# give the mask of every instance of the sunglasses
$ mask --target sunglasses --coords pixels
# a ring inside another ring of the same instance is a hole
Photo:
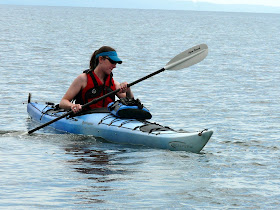
[[[119,62],[114,61],[108,57],[104,57],[107,59],[108,59],[111,64],[117,64]]]

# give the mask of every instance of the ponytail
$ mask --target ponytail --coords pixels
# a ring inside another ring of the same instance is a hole
[[[96,59],[96,55],[98,54],[98,50],[97,50],[92,54],[89,67],[91,70],[94,70],[98,64],[99,60],[98,62],[98,59]]]

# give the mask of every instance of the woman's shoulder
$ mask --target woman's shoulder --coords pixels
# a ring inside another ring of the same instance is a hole
[[[87,74],[85,73],[81,73],[83,74],[78,75],[75,80],[74,82],[77,84],[81,85],[83,89],[87,84]]]
[[[77,79],[81,81],[87,80],[87,74],[85,73],[81,73],[83,74],[78,75],[76,79]]]

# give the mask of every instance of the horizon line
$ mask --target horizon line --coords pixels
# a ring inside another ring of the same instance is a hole
[[[272,6],[253,4],[220,4],[208,2],[197,2],[189,1],[189,3],[195,4],[193,5],[199,4],[206,5],[204,4],[213,5],[218,5],[224,8],[222,9],[215,9],[207,8],[209,9],[204,8],[200,9],[188,8],[190,9],[174,8],[169,9],[167,8],[152,8],[123,7],[124,6],[116,7],[101,6],[85,5],[68,5],[38,4],[33,4],[11,3],[0,3],[0,5],[15,6],[39,6],[60,7],[68,7],[89,8],[93,8],[114,9],[126,9],[153,10],[182,11],[188,11],[209,12],[223,12],[244,13],[258,13],[263,14],[261,13],[268,14],[280,14],[280,6]],[[256,11],[250,11],[254,8],[252,7],[260,9],[261,7],[265,7],[266,8],[271,10],[269,11],[260,11],[262,10]],[[240,9],[243,11],[237,11],[237,8],[238,6],[244,7]],[[225,7],[231,8],[229,7],[234,6],[236,9],[226,9]],[[186,2],[184,1],[179,1],[182,2]],[[276,10],[277,11],[272,11],[272,10]]]

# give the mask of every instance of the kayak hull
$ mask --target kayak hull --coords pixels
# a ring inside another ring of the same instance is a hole
[[[170,128],[162,126],[161,125],[144,120],[128,119],[120,119],[105,111],[81,115],[66,117],[59,120],[49,125],[58,131],[61,131],[69,133],[94,136],[94,137],[101,138],[107,141],[115,143],[138,145],[142,145],[154,148],[165,149],[179,151],[200,152],[207,143],[212,135],[213,131],[204,130],[204,131],[191,133],[187,132],[176,131]],[[66,113],[62,111],[55,111],[52,106],[30,102],[27,106],[27,111],[31,119],[37,123],[44,124]]]

